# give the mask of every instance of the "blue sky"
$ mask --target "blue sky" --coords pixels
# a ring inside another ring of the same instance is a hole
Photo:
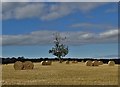
[[[113,55],[118,55],[118,3],[112,2],[113,3],[95,2],[82,2],[72,3],[68,2],[58,3],[60,2],[55,3],[45,2],[47,3],[42,3],[38,2],[34,3],[26,2],[28,3],[21,2],[15,3],[11,2],[7,2],[2,4],[2,47],[3,57],[11,57],[15,56],[16,57],[21,56],[33,58],[44,57],[56,57],[51,54],[48,53],[48,50],[51,49],[54,44],[53,43],[54,38],[53,33],[58,32],[60,33],[61,37],[67,37],[66,41],[62,42],[69,46],[69,54],[65,57],[95,57]]]

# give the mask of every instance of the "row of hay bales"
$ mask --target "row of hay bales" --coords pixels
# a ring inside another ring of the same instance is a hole
[[[34,64],[30,61],[20,62],[22,61],[18,61],[14,63],[14,69],[17,70],[22,70],[33,69],[34,68]],[[85,65],[88,66],[96,66],[103,65],[103,62],[101,61],[95,61],[97,60],[93,61],[89,60],[85,62]],[[42,60],[41,65],[51,65],[52,63],[52,61],[43,61]],[[108,64],[110,66],[114,66],[115,64],[115,62],[113,61],[109,61]],[[77,61],[72,61],[72,63],[76,64],[77,63],[79,62]],[[70,64],[70,61],[65,61],[66,64]]]
[[[77,61],[72,61],[71,63],[75,64],[79,62]],[[70,61],[65,61],[66,64],[70,64]]]
[[[20,62],[22,61],[16,61],[14,64],[14,69],[17,70],[24,70],[33,69],[34,68],[34,64],[30,61]],[[52,61],[42,61],[41,64],[44,65],[51,65],[52,63]]]
[[[14,64],[14,69],[17,70],[22,70],[33,69],[34,68],[34,64],[30,61],[23,62],[19,61],[16,61]]]
[[[101,61],[96,61],[98,60],[93,61],[89,60],[85,62],[85,65],[88,66],[97,66],[105,64]],[[113,61],[109,61],[108,64],[110,66],[114,66],[115,64],[115,62]],[[79,62],[77,61],[71,61],[71,63],[75,64]],[[70,64],[70,61],[66,60],[68,61],[65,61],[66,64]],[[83,60],[82,63],[84,63]]]
[[[103,62],[101,61],[93,61],[89,60],[85,62],[85,65],[88,66],[96,66],[103,65]]]
[[[42,60],[41,65],[51,65],[52,63],[52,61],[43,61]]]
[[[52,61],[42,61],[41,64],[44,65],[51,65],[52,63]],[[77,61],[72,61],[72,63],[76,64],[77,63],[79,62]],[[70,61],[65,61],[66,64],[70,64]]]
[[[34,68],[34,64],[30,61],[20,62],[22,61],[16,61],[14,64],[14,69],[16,70],[20,70],[33,69]],[[43,61],[42,60],[41,65],[52,65],[52,61]],[[64,62],[67,64],[68,64],[71,62],[69,61]],[[79,63],[76,61],[72,61],[72,63]]]
[[[95,61],[97,60],[93,61],[89,60],[85,62],[85,65],[88,66],[96,66],[103,65],[103,62],[101,61]],[[108,64],[110,66],[114,66],[115,64],[115,62],[113,61],[109,61]]]

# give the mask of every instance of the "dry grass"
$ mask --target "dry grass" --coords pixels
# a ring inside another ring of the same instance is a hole
[[[51,66],[43,66],[39,63],[34,63],[34,69],[32,70],[14,70],[13,64],[3,65],[2,66],[2,79],[3,85],[117,85],[118,83],[118,65],[113,66],[109,66],[106,64],[102,65],[97,67],[87,66],[83,63],[72,64],[71,62],[69,65],[68,65],[63,62],[62,64],[57,62],[53,62]]]

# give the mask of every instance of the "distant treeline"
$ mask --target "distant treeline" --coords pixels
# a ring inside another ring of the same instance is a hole
[[[28,61],[35,62],[39,62],[48,60],[53,61],[59,61],[59,59],[57,58],[38,58],[34,59],[36,58],[32,59],[22,57],[18,57],[18,58],[13,57],[11,58],[0,58],[0,60],[2,64],[6,64],[15,63],[17,61],[22,61],[20,62]],[[75,61],[82,62],[80,61],[85,62],[88,60],[90,60],[95,61],[93,60],[103,61],[103,63],[108,63],[108,61],[112,60],[113,61],[117,64],[120,64],[120,59],[99,59],[85,58],[80,59],[78,58],[64,58],[61,60],[66,61],[66,60],[71,61]]]

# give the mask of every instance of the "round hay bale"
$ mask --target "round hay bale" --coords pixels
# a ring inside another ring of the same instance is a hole
[[[75,63],[78,63],[78,61],[75,61]]]
[[[44,61],[41,62],[42,65],[46,65],[46,62]]]
[[[41,64],[44,65],[51,65],[52,63],[52,61],[42,61]]]
[[[99,66],[100,65],[103,65],[103,62],[102,61],[98,61]]]
[[[78,63],[78,61],[72,61],[72,63]]]
[[[49,61],[49,65],[52,65],[52,61]]]
[[[67,61],[64,63],[68,64],[71,62]]]
[[[82,60],[81,63],[84,63],[84,60]]]
[[[20,61],[16,61],[14,64],[14,69],[17,70],[22,70],[23,68],[23,63]]]
[[[23,65],[24,65],[24,69],[33,69],[34,68],[34,64],[30,61],[25,61]]]
[[[75,61],[72,61],[72,63],[75,63]]]
[[[46,65],[51,65],[53,63],[50,61],[45,61],[46,63]]]
[[[89,60],[85,62],[85,65],[88,66],[92,66],[92,62],[93,61]]]
[[[92,66],[99,66],[99,65],[98,61],[93,61],[92,64]]]
[[[110,66],[114,66],[115,64],[115,62],[113,61],[109,61],[108,64]]]

